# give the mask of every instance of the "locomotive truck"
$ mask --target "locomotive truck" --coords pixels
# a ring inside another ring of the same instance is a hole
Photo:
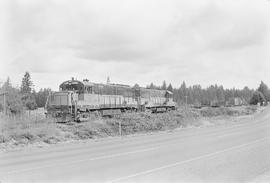
[[[86,79],[82,81],[77,80],[71,79],[60,84],[59,91],[51,93],[48,97],[45,108],[47,112],[46,115],[55,118],[59,122],[64,122],[73,120],[76,121],[80,121],[87,120],[92,115],[111,116],[121,114],[122,112],[133,111],[163,112],[176,109],[176,104],[172,98],[172,92],[165,90],[143,88],[136,85],[132,87],[128,85],[116,84],[103,84],[90,82]]]

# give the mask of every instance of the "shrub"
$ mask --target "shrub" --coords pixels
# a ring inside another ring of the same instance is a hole
[[[248,107],[239,107],[227,108],[223,107],[217,108],[207,108],[197,109],[181,108],[176,111],[172,111],[165,113],[158,113],[154,114],[144,113],[124,113],[116,117],[106,118],[92,117],[89,122],[77,123],[73,122],[60,124],[54,123],[52,119],[42,118],[43,117],[37,119],[30,116],[23,118],[14,118],[0,117],[0,143],[12,142],[14,144],[26,144],[34,142],[44,142],[50,144],[71,139],[91,139],[97,137],[115,136],[119,134],[119,125],[121,122],[122,134],[125,135],[139,133],[151,132],[185,127],[192,126],[196,126],[209,125],[209,122],[205,119],[199,120],[203,117],[210,117],[224,115],[229,115],[229,116],[250,114],[256,111],[257,107],[253,106]]]
[[[265,101],[266,103],[266,99],[262,92],[258,91],[255,91],[251,99],[250,100],[250,104],[253,105],[257,105],[259,103],[261,106]]]

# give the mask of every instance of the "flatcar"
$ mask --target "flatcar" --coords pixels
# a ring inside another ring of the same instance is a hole
[[[77,80],[71,79],[60,84],[59,91],[51,93],[48,97],[45,108],[46,108],[46,114],[55,118],[59,121],[71,121],[69,120],[82,121],[87,119],[93,114],[97,115],[108,116],[117,115],[127,111],[139,111],[162,112],[176,109],[176,103],[173,101],[172,92],[166,90],[150,89],[137,86],[132,87],[128,85],[116,84],[103,84],[90,82],[86,79],[82,81]]]

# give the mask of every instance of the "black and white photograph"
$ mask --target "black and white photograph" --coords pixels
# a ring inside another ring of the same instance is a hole
[[[0,0],[0,183],[270,183],[270,0]]]

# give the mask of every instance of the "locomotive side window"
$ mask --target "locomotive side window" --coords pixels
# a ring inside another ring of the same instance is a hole
[[[100,94],[98,85],[94,85],[92,89],[92,91],[96,94]]]
[[[85,90],[86,92],[92,94],[92,86],[88,86],[90,87],[86,87]]]

